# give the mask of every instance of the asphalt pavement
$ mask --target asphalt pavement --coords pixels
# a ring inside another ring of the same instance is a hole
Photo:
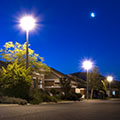
[[[55,104],[51,104],[33,105],[27,105],[23,106],[17,105],[0,105],[0,120],[120,120],[120,101],[118,100],[106,100],[108,101],[100,100],[83,100],[85,101],[74,102],[70,102]]]

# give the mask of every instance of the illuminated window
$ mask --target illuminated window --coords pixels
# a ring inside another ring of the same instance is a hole
[[[114,90],[112,93],[114,96],[116,94]]]

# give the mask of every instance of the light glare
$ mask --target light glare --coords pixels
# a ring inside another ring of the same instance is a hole
[[[21,18],[20,21],[20,26],[23,30],[28,31],[32,30],[32,28],[33,30],[36,25],[36,20],[31,16],[25,16]]]
[[[95,17],[95,13],[93,11],[91,14],[91,17]]]
[[[107,80],[108,82],[112,82],[113,81],[113,77],[111,76],[107,76]]]
[[[86,70],[88,70],[92,68],[93,67],[93,63],[91,61],[87,60],[86,59],[83,63],[83,66],[82,67]]]

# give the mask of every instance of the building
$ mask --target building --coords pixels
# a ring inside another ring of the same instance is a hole
[[[44,88],[47,90],[53,89],[53,88],[59,91],[60,90],[61,90],[60,78],[68,78],[69,81],[70,79],[71,83],[71,90],[75,92],[77,88],[77,81],[76,81],[72,78],[67,75],[64,74],[52,68],[51,67],[51,72],[47,75],[45,75],[44,82]]]
[[[50,72],[49,73],[45,75],[46,74],[41,74],[34,71],[32,74],[32,80],[33,78],[32,86],[30,87],[35,88],[43,89],[49,91],[52,89],[55,89],[57,91],[61,91],[60,77],[61,78],[69,78],[68,80],[72,81],[71,82],[71,89],[74,93],[75,92],[77,91],[77,93],[78,93],[77,82],[74,78],[64,74],[63,73],[56,70],[52,68],[50,68]],[[0,66],[3,67],[1,66],[5,67],[7,66],[6,62],[0,61]],[[40,70],[43,71],[45,70]]]
[[[86,92],[86,79],[85,75],[86,77],[85,73],[84,76],[80,73],[82,72],[80,72],[76,73],[68,74],[69,78],[70,77],[77,82],[77,87],[75,91],[77,93],[81,93],[82,94],[82,98],[85,98]]]
[[[87,73],[83,72],[74,73],[66,75],[59,71],[55,69],[51,68],[49,69],[51,69],[49,73],[45,75],[46,74],[41,74],[34,71],[32,74],[32,78],[33,80],[32,84],[32,88],[36,88],[43,89],[49,91],[52,89],[55,89],[57,91],[61,91],[60,77],[61,78],[69,78],[67,79],[71,81],[71,91],[75,92],[76,93],[81,93],[83,96],[84,97],[86,93],[86,74]],[[112,96],[118,97],[120,93],[118,88],[118,84],[120,87],[120,82],[116,81],[113,81],[112,85],[111,88],[112,86],[111,92]],[[0,61],[0,69],[3,67],[1,66],[6,67],[8,63],[6,62]],[[110,94],[110,90],[106,91],[109,92],[108,95]],[[105,79],[104,75],[103,77],[102,75],[103,79]]]

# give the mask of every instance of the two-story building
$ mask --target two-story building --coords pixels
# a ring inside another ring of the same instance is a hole
[[[78,82],[76,77],[75,79],[75,76],[66,75],[61,72],[59,72],[59,71],[52,68],[50,68],[50,72],[49,73],[45,75],[46,74],[41,74],[34,71],[32,74],[33,83],[32,84],[32,88],[36,88],[43,89],[50,91],[51,89],[55,89],[57,91],[61,91],[60,77],[61,78],[69,78],[67,79],[71,81],[70,85],[71,83],[71,90],[77,93],[80,93],[82,90],[82,94],[84,94],[83,89],[82,87],[81,90],[78,88]],[[1,61],[0,62],[0,66],[6,67],[8,63]]]

